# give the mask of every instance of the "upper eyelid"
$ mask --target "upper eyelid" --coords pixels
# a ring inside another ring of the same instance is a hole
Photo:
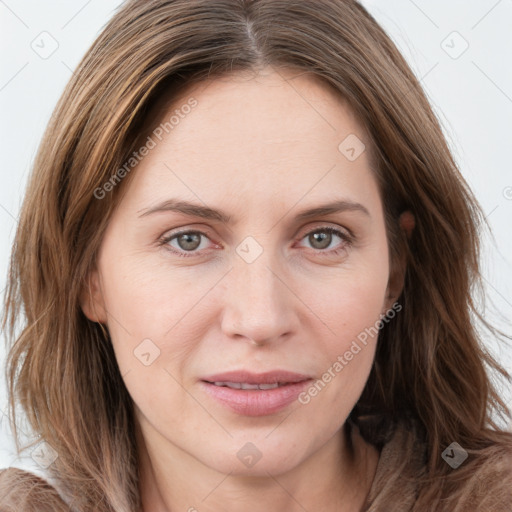
[[[196,228],[192,227],[188,228],[184,227],[185,228],[176,228],[176,230],[171,230],[164,233],[160,238],[164,238],[175,236],[182,234],[193,232],[202,234],[209,237],[208,230],[204,228]],[[347,231],[349,235],[354,236],[353,231],[346,227],[338,225],[334,225],[319,221],[322,224],[308,228],[304,230],[304,235],[318,230],[325,229],[334,229],[338,230],[342,232]]]

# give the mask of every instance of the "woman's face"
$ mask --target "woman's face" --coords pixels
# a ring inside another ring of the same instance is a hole
[[[339,431],[362,392],[372,365],[376,340],[374,325],[392,304],[387,240],[381,198],[369,165],[368,138],[345,104],[328,88],[311,77],[269,69],[252,79],[239,75],[203,82],[179,96],[168,111],[161,113],[161,125],[152,132],[144,150],[137,152],[138,165],[108,226],[90,282],[93,300],[82,302],[88,318],[107,323],[120,369],[135,406],[137,419],[146,443],[152,450],[185,454],[190,460],[224,473],[277,474],[295,467],[328,444]]]

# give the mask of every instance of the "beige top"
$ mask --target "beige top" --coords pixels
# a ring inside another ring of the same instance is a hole
[[[417,479],[424,471],[426,450],[424,444],[418,442],[417,432],[414,428],[410,430],[403,424],[399,424],[382,447],[373,483],[363,508],[363,512],[383,512],[389,510],[389,503],[393,504],[392,512],[413,512],[418,490]]]
[[[427,448],[423,431],[414,420],[400,422],[387,429],[373,425],[369,429],[366,436],[375,436],[375,432],[379,432],[381,448],[374,480],[361,512],[512,512],[512,453],[506,453],[500,445],[492,446],[478,452],[472,451],[463,463],[471,471],[463,473],[446,465],[446,475],[439,478],[443,485],[438,495],[427,494],[428,486],[422,484],[422,477],[426,476]]]

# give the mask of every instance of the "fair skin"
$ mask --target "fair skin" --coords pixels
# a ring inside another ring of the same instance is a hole
[[[164,121],[193,95],[198,104],[144,157],[130,177],[123,196],[108,225],[81,307],[89,319],[107,325],[123,378],[135,405],[143,507],[146,512],[195,511],[270,512],[316,510],[344,512],[361,510],[373,479],[380,454],[356,435],[352,443],[344,437],[346,419],[364,389],[373,361],[377,337],[369,337],[366,346],[307,404],[295,401],[277,412],[252,417],[232,410],[205,393],[202,377],[230,370],[249,369],[255,373],[281,369],[305,374],[315,382],[346,352],[359,334],[375,324],[396,300],[401,288],[401,272],[391,272],[382,203],[366,150],[352,162],[337,147],[351,133],[369,145],[368,137],[345,103],[334,92],[310,76],[267,68],[257,76],[234,75],[201,83],[177,97],[168,112],[161,112]],[[231,217],[229,222],[166,210],[148,213],[150,209],[172,197],[222,211]],[[299,212],[341,199],[364,207],[298,219]],[[250,264],[237,251],[238,245],[250,235],[263,251]],[[249,468],[236,454],[250,441],[262,457]],[[142,341],[150,339],[143,352],[157,357],[147,365],[134,355]],[[322,230],[328,227],[354,235],[352,243]],[[180,231],[193,233],[159,244],[157,240]]]

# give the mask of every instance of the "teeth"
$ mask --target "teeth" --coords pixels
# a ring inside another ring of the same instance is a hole
[[[258,387],[263,390],[270,389],[274,389],[280,386],[278,385],[280,384],[276,383],[274,384],[260,384]]]
[[[263,390],[274,389],[284,384],[275,383],[273,384],[250,384],[246,383],[228,382],[214,382],[214,385],[228,387],[234,389],[254,390],[258,389]]]
[[[241,383],[229,382],[224,382],[219,384],[222,386],[229,387],[233,389],[241,389],[242,385]]]
[[[258,384],[254,384],[240,383],[241,389],[248,390],[252,390],[259,389],[258,386]]]

